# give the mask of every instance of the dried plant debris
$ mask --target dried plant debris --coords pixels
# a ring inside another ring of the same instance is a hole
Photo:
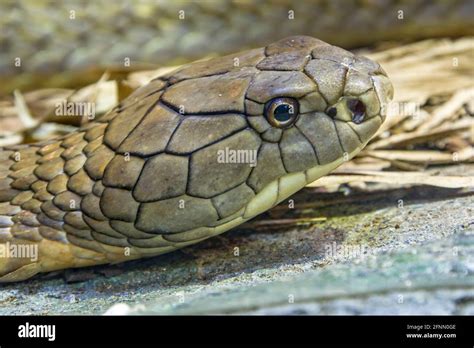
[[[336,190],[342,185],[363,190],[368,189],[371,183],[386,184],[387,188],[426,185],[454,188],[474,187],[473,178],[460,170],[457,174],[443,175],[429,170],[441,166],[457,166],[474,161],[474,37],[466,37],[455,40],[447,39],[432,39],[375,52],[364,52],[368,57],[381,63],[393,82],[395,90],[395,99],[389,106],[387,119],[384,125],[364,150],[355,158],[344,164],[333,173],[309,185],[313,187],[325,187],[330,191]],[[77,90],[67,89],[42,89],[25,93],[17,90],[13,96],[0,100],[0,146],[42,140],[63,134],[94,117],[100,116],[139,87],[147,83],[154,78],[167,73],[176,67],[164,67],[156,70],[132,71],[122,80],[112,79],[106,73],[95,83]]]
[[[356,173],[352,172],[346,173],[341,173],[324,177],[308,185],[310,187],[328,186],[338,184],[346,184],[354,182],[374,182],[391,184],[396,183],[400,185],[408,184],[413,185],[428,185],[449,188],[453,188],[474,187],[474,177],[456,176],[442,176],[428,175],[422,172],[413,172],[409,173],[400,171],[381,172],[371,171],[361,171]]]
[[[108,74],[104,74],[97,82],[77,90],[67,89],[44,89],[28,92],[23,94],[17,89],[12,97],[0,100],[0,146],[12,145],[20,143],[33,142],[48,139],[71,132],[76,127],[88,121],[105,113],[118,103],[118,81],[110,80]]]

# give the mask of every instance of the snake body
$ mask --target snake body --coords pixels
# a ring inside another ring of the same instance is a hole
[[[130,1],[126,0],[109,1],[105,0],[87,1],[67,0],[5,0],[0,3],[0,28],[0,73],[2,77],[0,92],[10,92],[15,88],[48,87],[65,85],[72,80],[78,85],[85,81],[94,82],[102,74],[102,70],[92,74],[91,69],[115,66],[123,68],[125,60],[129,60],[132,68],[144,63],[153,64],[180,64],[212,53],[225,54],[251,47],[259,47],[284,37],[303,34],[311,35],[345,48],[351,48],[369,45],[385,40],[410,40],[440,36],[474,35],[474,27],[472,23],[474,4],[472,0],[283,0],[194,1],[188,0],[165,1],[151,0]]]
[[[40,272],[123,261],[166,253],[203,240],[233,228],[277,204],[309,183],[326,174],[359,152],[379,128],[385,117],[385,105],[393,93],[389,80],[379,64],[309,36],[297,36],[281,40],[261,48],[186,65],[141,87],[108,113],[66,136],[46,142],[4,148],[0,153],[0,247],[30,246],[38,249],[38,259],[0,257],[0,282],[25,280]],[[237,155],[254,153],[256,163],[246,161]]]

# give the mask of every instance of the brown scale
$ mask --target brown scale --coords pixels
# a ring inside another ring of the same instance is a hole
[[[140,202],[150,202],[179,196],[185,194],[188,180],[188,176],[189,158],[185,156],[177,156],[166,154],[159,154],[147,160],[137,180],[131,187],[134,199]],[[150,190],[149,187],[157,187],[153,190]]]
[[[254,168],[247,181],[248,185],[254,189],[254,191],[259,192],[272,181],[286,174],[279,148],[277,144],[264,143],[261,147],[258,156],[257,161],[260,165]],[[264,170],[269,166],[273,167],[272,171]]]
[[[88,215],[84,215],[83,218],[84,220],[94,231],[105,234],[105,235],[116,238],[123,238],[127,235],[125,235],[117,231],[111,227],[110,222],[109,220],[96,220],[87,216]]]

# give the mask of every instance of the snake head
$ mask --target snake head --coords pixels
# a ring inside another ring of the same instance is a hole
[[[246,93],[246,103],[249,123],[261,134],[263,144],[260,148],[257,167],[251,174],[249,183],[255,188],[262,189],[271,181],[280,178],[274,186],[277,193],[276,203],[303,186],[326,174],[358,153],[378,130],[386,118],[387,103],[393,98],[393,88],[385,72],[378,63],[316,39],[304,36],[296,36],[282,40],[265,47],[265,58],[256,65],[258,72],[254,77]]]
[[[110,121],[104,135],[104,143],[119,154],[119,159],[105,169],[104,182],[105,186],[122,185],[117,178],[126,170],[120,156],[130,154],[140,169],[130,169],[130,194],[138,207],[135,227],[145,232],[176,233],[203,227],[215,226],[238,219],[248,219],[264,211],[351,158],[360,151],[380,127],[385,117],[385,105],[392,95],[391,84],[379,64],[311,37],[297,36],[275,42],[266,47],[189,64],[152,81],[129,96],[109,117]],[[175,208],[182,200],[188,208],[181,210]],[[111,196],[116,190],[106,189],[105,196]]]
[[[348,157],[365,145],[381,126],[386,116],[387,104],[393,96],[393,88],[386,74],[379,64],[364,57],[356,56],[350,52],[310,37],[298,36],[279,41],[266,47],[266,58],[258,64],[257,68],[261,70],[255,77],[247,92],[248,103],[252,111],[256,107],[253,102],[263,105],[264,118],[248,119],[256,130],[263,130],[262,139],[269,141],[278,140],[286,168],[291,172],[304,170],[313,164],[324,165],[332,162],[344,156]],[[309,151],[309,146],[313,149],[314,155]],[[301,152],[302,147],[308,150]]]
[[[385,118],[386,105],[393,95],[392,84],[379,64],[314,38],[305,36],[296,36],[281,40],[262,48],[187,65],[162,78],[168,83],[159,101],[167,107],[184,115],[177,129],[173,133],[166,150],[177,155],[191,155],[186,190],[192,196],[213,199],[217,205],[232,206],[228,211],[219,211],[219,216],[226,216],[244,202],[254,201],[253,205],[260,207],[249,209],[248,217],[268,208],[268,201],[272,205],[326,174],[360,151],[380,127]],[[267,197],[258,201],[255,196]],[[219,153],[227,158],[219,159]]]

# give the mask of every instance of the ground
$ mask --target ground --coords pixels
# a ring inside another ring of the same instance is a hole
[[[328,218],[323,222],[288,228],[255,228],[255,222],[294,215],[283,206],[263,215],[254,222],[199,244],[168,255],[111,266],[101,266],[46,275],[21,283],[2,285],[0,289],[0,315],[96,314],[111,313],[193,314],[216,313],[307,314],[474,314],[474,198],[472,190],[440,189],[421,186],[414,188],[343,194],[315,193],[314,189],[305,189],[293,197],[296,207],[305,202],[305,208],[298,211],[299,215]]]

